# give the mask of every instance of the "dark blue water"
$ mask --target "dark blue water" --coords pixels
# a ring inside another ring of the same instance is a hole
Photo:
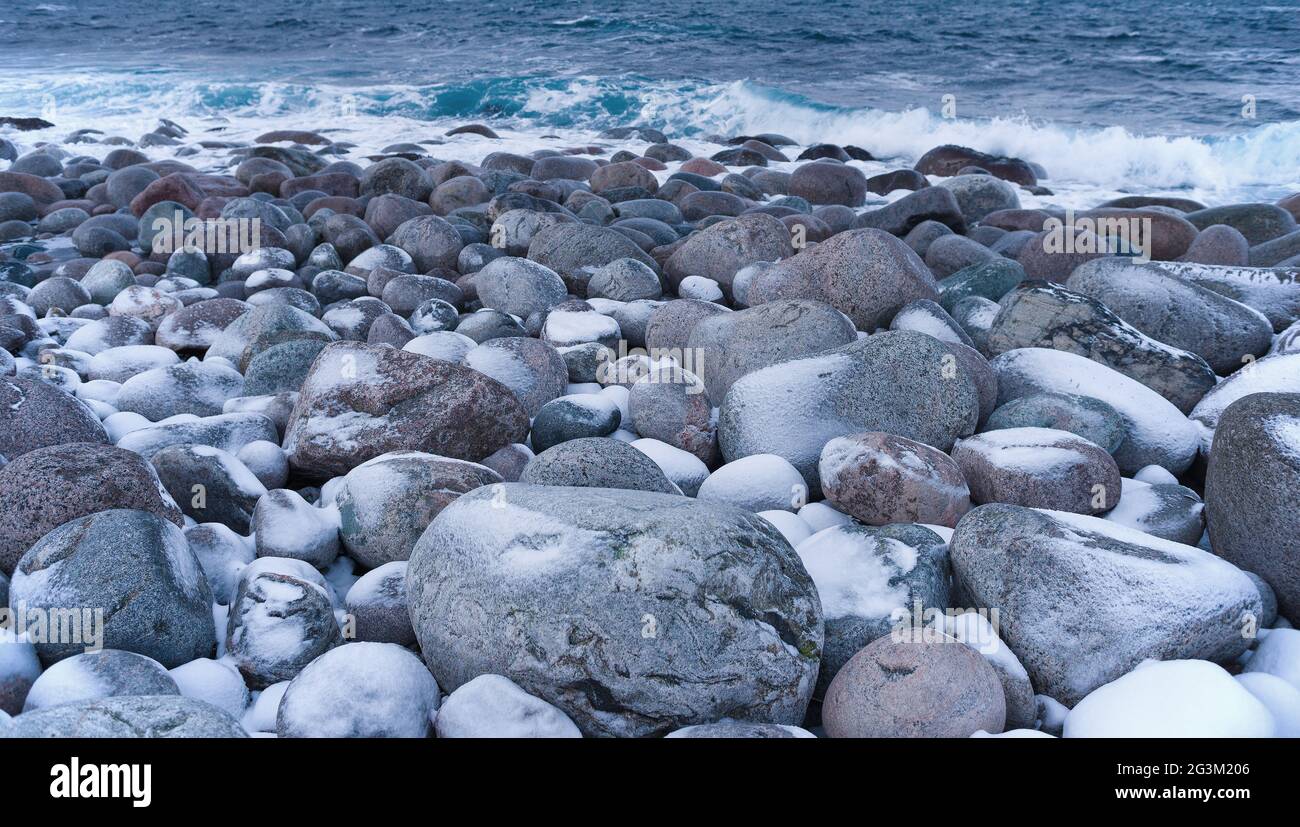
[[[415,127],[484,120],[524,137],[559,131],[583,141],[605,127],[641,123],[661,128],[676,140],[700,140],[713,133],[784,132],[804,144],[822,140],[864,146],[880,157],[913,158],[936,144],[952,142],[1036,160],[1051,170],[1053,190],[1080,188],[1084,199],[1112,191],[1191,190],[1213,200],[1271,198],[1300,188],[1300,0],[1265,0],[1261,3],[1037,0],[998,4],[971,0],[778,2],[772,0],[430,1],[287,0],[0,0],[0,114],[49,115],[61,128],[98,127],[138,135],[164,116],[248,139],[263,127],[342,128],[353,141],[407,140]]]
[[[597,91],[573,117],[613,120],[638,115],[647,99],[673,89],[687,96],[716,85],[745,80],[773,93],[799,96],[809,104],[896,111],[920,107],[938,111],[943,94],[953,94],[959,117],[1021,116],[1070,126],[1122,126],[1141,134],[1222,134],[1300,118],[1300,1],[1266,0],[1262,3],[1039,0],[1011,3],[934,0],[912,3],[863,0],[787,4],[768,0],[645,0],[472,2],[223,0],[64,0],[60,3],[7,0],[0,8],[0,50],[10,84],[26,70],[144,70],[155,80],[211,83],[205,101],[211,108],[245,105],[263,82],[300,86],[403,87],[422,91],[394,106],[422,106],[427,116],[526,117],[537,90],[562,92],[573,78],[587,79]],[[1257,119],[1242,118],[1242,95],[1255,95]]]

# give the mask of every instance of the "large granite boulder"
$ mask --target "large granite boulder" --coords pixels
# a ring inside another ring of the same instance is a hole
[[[725,718],[786,725],[801,723],[815,683],[822,644],[822,611],[811,579],[782,535],[764,519],[731,507],[700,503],[684,497],[629,490],[557,487],[507,483],[497,495],[487,488],[461,497],[438,516],[418,543],[408,568],[408,602],[421,649],[440,686],[450,692],[482,674],[500,674],[566,713],[587,736],[646,736]]]

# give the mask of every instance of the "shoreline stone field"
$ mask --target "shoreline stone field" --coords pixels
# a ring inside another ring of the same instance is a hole
[[[648,737],[707,738],[1300,736],[1300,353],[1300,192],[1273,203],[1208,204],[1176,196],[1134,194],[1069,210],[1052,205],[1051,158],[1011,158],[946,144],[912,160],[873,156],[871,146],[803,145],[776,133],[679,139],[646,125],[609,129],[578,142],[538,136],[527,150],[481,122],[428,130],[375,152],[311,124],[243,139],[165,119],[139,139],[10,120],[0,140],[0,737]]]

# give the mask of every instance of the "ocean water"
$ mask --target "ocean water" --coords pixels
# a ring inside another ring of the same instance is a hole
[[[663,0],[416,2],[237,0],[64,0],[60,3],[8,0],[0,6],[0,114],[47,116],[57,127],[21,140],[50,139],[87,126],[135,138],[165,116],[188,127],[194,137],[246,139],[274,127],[327,129],[372,151],[390,142],[436,137],[452,124],[487,121],[518,148],[535,149],[545,134],[584,143],[605,127],[647,123],[701,153],[716,151],[705,136],[775,131],[807,144],[821,140],[862,145],[895,169],[935,145],[952,142],[1038,161],[1047,168],[1055,203],[1080,206],[1122,192],[1175,192],[1215,203],[1275,198],[1300,188],[1300,0],[1264,0],[1260,3],[1028,0],[1012,3],[862,0],[798,3],[763,0]],[[444,155],[463,159],[504,147],[466,137]]]

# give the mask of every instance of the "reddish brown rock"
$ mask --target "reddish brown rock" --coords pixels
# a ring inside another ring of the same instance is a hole
[[[819,466],[824,495],[836,509],[870,525],[884,525],[894,523],[923,523],[953,527],[972,506],[969,489],[959,466],[946,454],[925,444],[883,432],[869,432],[831,439],[822,450]]]

